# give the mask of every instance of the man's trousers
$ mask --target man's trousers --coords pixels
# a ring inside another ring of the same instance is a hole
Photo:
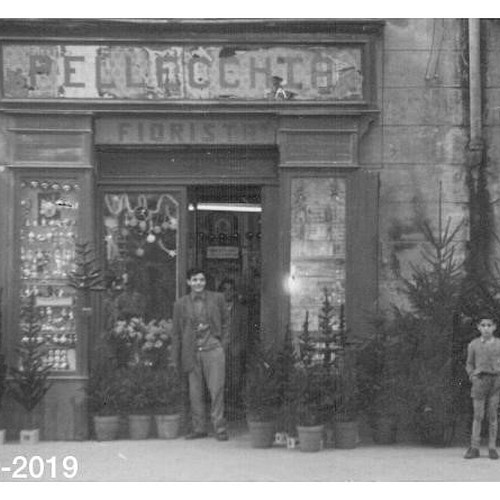
[[[224,418],[224,391],[225,369],[225,354],[223,347],[218,347],[208,350],[196,351],[194,367],[189,373],[189,391],[192,419],[193,432],[206,432],[206,413],[205,390],[205,383],[210,395],[211,403],[211,419],[215,432],[219,433],[226,430],[226,426]]]

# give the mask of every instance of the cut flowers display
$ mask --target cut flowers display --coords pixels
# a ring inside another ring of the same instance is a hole
[[[169,359],[170,350],[172,343],[172,321],[163,319],[159,320],[151,320],[146,324],[142,318],[134,317],[129,320],[117,320],[107,335],[107,340],[116,357],[120,364],[124,365],[135,364],[142,361],[145,365],[158,366]]]

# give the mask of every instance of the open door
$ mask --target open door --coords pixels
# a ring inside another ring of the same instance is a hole
[[[229,343],[226,360],[226,409],[228,419],[237,419],[243,415],[243,392],[245,387],[247,366],[259,331],[261,294],[261,211],[261,188],[253,186],[201,186],[190,189],[188,193],[189,232],[188,241],[188,259],[189,267],[201,267],[207,273],[207,289],[225,293],[232,320]]]

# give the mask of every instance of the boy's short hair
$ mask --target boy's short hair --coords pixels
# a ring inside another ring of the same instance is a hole
[[[487,310],[482,310],[477,314],[475,319],[475,323],[478,324],[483,320],[489,320],[496,324],[498,323],[497,315],[492,312],[493,311]]]
[[[206,279],[207,279],[207,275],[204,269],[200,267],[192,267],[194,268],[190,268],[187,272],[187,279],[189,280],[194,276],[195,276],[199,274],[203,274],[205,278]]]

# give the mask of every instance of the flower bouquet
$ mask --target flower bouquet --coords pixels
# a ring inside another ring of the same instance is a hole
[[[156,368],[169,366],[170,350],[172,342],[172,320],[153,320],[146,324],[141,318],[134,317],[129,320],[119,320],[115,322],[112,329],[108,332],[107,339],[108,344],[119,366],[129,366],[138,364],[142,364]]]
[[[129,320],[120,320],[116,321],[112,328],[108,333],[106,340],[117,362],[118,366],[125,366],[139,362],[140,347],[143,343],[143,340],[147,332],[146,326],[141,318],[134,317]]]
[[[151,320],[145,327],[145,334],[142,339],[141,348],[141,354],[146,364],[155,368],[166,367],[168,366],[170,357],[170,350],[172,343],[172,320]]]

